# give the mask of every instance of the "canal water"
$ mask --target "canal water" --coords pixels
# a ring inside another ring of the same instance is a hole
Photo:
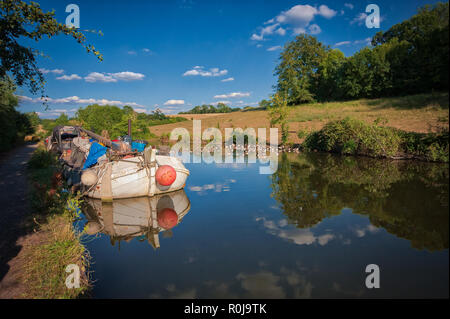
[[[307,154],[280,154],[277,172],[271,175],[259,175],[259,164],[185,164],[191,174],[183,191],[161,197],[118,201],[110,205],[88,200],[84,209],[85,217],[77,226],[90,230],[83,240],[92,257],[93,296],[99,298],[413,298],[449,296],[449,166],[444,164],[381,160],[311,153]],[[366,266],[376,264],[379,270],[379,288],[368,289],[365,278],[376,273],[366,273]]]

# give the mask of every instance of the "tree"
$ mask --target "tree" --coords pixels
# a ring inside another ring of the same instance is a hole
[[[28,112],[24,114],[27,116],[27,117],[30,123],[30,124],[34,130],[36,130],[40,124],[40,122],[39,115],[35,112]]]
[[[317,71],[330,47],[325,46],[312,36],[301,34],[295,38],[295,40],[287,44],[280,56],[280,62],[275,70],[275,74],[278,78],[276,88],[277,92],[282,92],[287,98],[287,104],[292,105],[313,101],[317,88],[317,83],[319,75]]]
[[[372,39],[372,45],[377,46],[381,46],[396,43],[397,45],[392,47],[388,55],[388,60],[392,66],[394,83],[393,94],[403,94],[425,92],[434,89],[448,90],[449,44],[449,7],[448,3],[438,3],[434,5],[427,5],[419,9],[417,14],[410,18],[400,23],[393,26],[385,32],[379,31]]]
[[[286,143],[288,139],[289,127],[288,121],[289,109],[287,105],[287,98],[280,93],[275,93],[272,97],[269,109],[269,113],[270,125],[272,127],[277,124],[281,124],[282,136],[282,143]]]
[[[263,108],[264,109],[268,109],[270,106],[270,101],[265,99],[261,100],[259,103],[259,107]]]
[[[342,74],[342,70],[343,64],[347,61],[344,55],[339,49],[334,49],[327,52],[326,55],[319,65],[317,71],[318,75],[316,96],[318,100],[323,101],[329,101],[341,99],[343,95],[341,88]]]
[[[123,110],[116,106],[92,104],[84,108],[80,108],[76,113],[77,119],[81,122],[84,127],[97,133],[97,134],[101,134],[102,130],[110,130],[116,123],[121,122],[125,114]],[[127,117],[123,120],[127,125]]]
[[[59,117],[55,120],[55,126],[64,126],[69,124],[69,119],[66,113],[61,113]]]
[[[0,67],[0,78],[4,78],[9,71],[18,86],[26,85],[34,95],[39,89],[43,95],[45,82],[43,74],[39,69],[36,62],[36,55],[41,54],[37,50],[19,44],[19,40],[27,39],[37,41],[46,36],[50,38],[60,34],[68,35],[72,37],[85,48],[88,53],[92,52],[101,61],[103,58],[99,51],[97,51],[93,45],[86,43],[86,39],[83,33],[58,22],[54,17],[54,11],[47,12],[43,12],[39,5],[34,2],[27,3],[20,0],[1,0],[0,5],[0,58],[1,62]]]
[[[33,133],[33,128],[27,116],[18,112],[16,108],[18,105],[18,97],[14,94],[16,87],[13,82],[8,76],[4,78],[0,78],[0,125],[1,129],[0,138],[0,152],[5,151],[13,147],[18,142],[23,139],[25,135]]]

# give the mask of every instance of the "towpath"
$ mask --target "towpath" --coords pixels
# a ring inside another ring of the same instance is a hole
[[[17,277],[21,267],[13,260],[21,250],[21,246],[20,242],[22,238],[26,233],[23,223],[25,216],[30,213],[30,207],[28,197],[28,185],[26,177],[26,164],[37,146],[29,144],[17,148],[5,154],[0,154],[0,298],[12,298],[20,296],[21,287]]]

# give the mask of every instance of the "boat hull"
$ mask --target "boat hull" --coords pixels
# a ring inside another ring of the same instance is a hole
[[[108,183],[106,174],[107,166],[110,165],[111,173],[110,184],[111,182],[111,195],[112,199],[120,199],[147,196],[152,196],[165,193],[173,192],[184,188],[189,172],[184,166],[179,159],[168,156],[160,156],[156,155],[155,172],[161,165],[170,165],[176,170],[176,180],[169,186],[165,186],[161,185],[157,182],[152,169],[143,165],[143,160],[141,156],[134,157],[123,161],[113,161],[97,166],[84,171],[94,173],[97,178],[95,185],[84,185],[81,181],[81,189],[87,197],[99,199],[104,198],[104,192],[102,192],[102,185]]]

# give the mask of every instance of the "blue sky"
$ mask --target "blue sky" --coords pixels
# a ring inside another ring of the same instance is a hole
[[[244,0],[216,1],[212,0],[134,1],[102,0],[90,1],[72,0],[71,2],[59,1],[38,1],[44,10],[54,9],[59,22],[64,22],[68,14],[64,10],[69,3],[76,3],[80,9],[80,28],[100,30],[105,35],[87,34],[88,41],[101,51],[105,59],[101,63],[72,39],[62,36],[30,44],[47,54],[47,58],[39,57],[38,64],[45,72],[46,86],[50,109],[46,111],[38,96],[33,96],[24,88],[19,88],[16,94],[22,96],[19,109],[23,112],[36,111],[44,118],[55,118],[63,111],[71,117],[78,108],[94,102],[101,104],[131,105],[139,112],[150,112],[158,107],[165,113],[174,114],[200,104],[210,104],[222,101],[233,107],[255,105],[272,93],[276,78],[273,74],[282,46],[300,33],[314,34],[322,43],[341,50],[348,56],[367,45],[367,39],[380,30],[386,30],[391,26],[408,18],[417,12],[417,8],[433,1],[377,1],[273,1],[269,2]],[[381,18],[380,29],[367,29],[364,16],[366,6],[371,3],[377,4],[380,8]]]

